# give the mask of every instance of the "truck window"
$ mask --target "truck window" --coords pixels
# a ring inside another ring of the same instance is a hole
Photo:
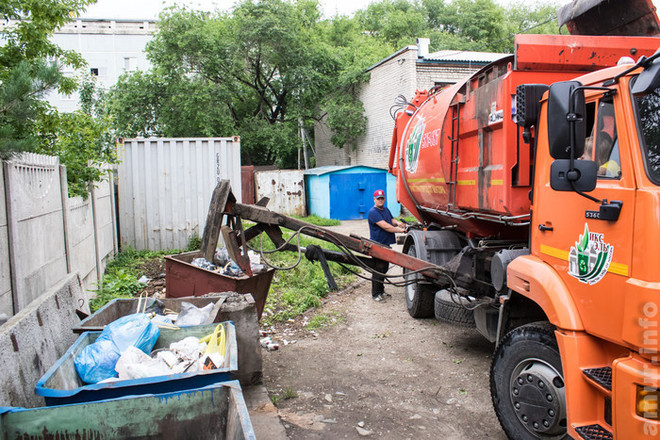
[[[595,120],[596,106],[596,102],[587,102],[586,105],[586,115],[584,116],[586,129],[587,129],[585,143],[585,147],[583,155],[578,159],[585,160],[594,160],[593,153],[594,122]]]
[[[607,97],[600,100],[597,106],[595,129],[593,134],[594,158],[598,166],[598,178],[617,179],[621,178],[621,171],[615,115],[613,102],[611,97]]]
[[[642,135],[641,137],[643,156],[646,162],[646,169],[648,177],[656,184],[660,184],[660,88],[655,90],[651,93],[635,99],[638,121],[638,126]]]

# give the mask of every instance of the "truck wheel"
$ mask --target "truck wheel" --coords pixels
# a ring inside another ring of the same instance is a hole
[[[451,294],[448,290],[444,289],[435,293],[435,318],[440,321],[446,322],[458,326],[468,328],[475,328],[474,312],[461,305],[462,304],[467,305],[471,304],[467,300],[460,296],[454,295],[453,299]],[[458,300],[461,303],[457,304]]]
[[[433,316],[434,312],[434,289],[432,284],[427,284],[423,282],[423,276],[418,273],[404,276],[407,283],[411,283],[405,286],[405,296],[408,313],[414,318],[428,318]],[[405,251],[409,256],[417,257],[416,249],[414,243]],[[409,271],[404,268],[404,274]]]
[[[507,334],[496,349],[492,360],[490,376],[491,395],[495,411],[502,427],[509,438],[513,440],[556,440],[568,438],[567,429],[565,391],[560,354],[554,334],[554,327],[548,323],[539,322],[525,325],[514,329]]]

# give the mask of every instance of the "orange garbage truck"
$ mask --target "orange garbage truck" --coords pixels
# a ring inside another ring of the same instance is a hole
[[[223,206],[228,225],[222,229],[224,241],[237,264],[250,274],[246,243],[265,232],[280,250],[303,252],[309,260],[319,260],[332,284],[326,260],[358,265],[374,273],[379,259],[404,267],[405,301],[409,314],[416,318],[430,317],[475,329],[496,345],[490,372],[490,389],[495,411],[506,434],[513,440],[599,439],[660,439],[660,38],[660,23],[650,0],[575,0],[560,10],[560,20],[574,35],[517,35],[515,51],[450,87],[419,92],[397,110],[389,160],[390,172],[396,176],[397,198],[420,222],[403,237],[403,254],[356,235],[345,236],[266,209],[267,198],[254,205],[242,205],[229,196],[229,181],[219,183],[211,206]],[[281,227],[334,243],[340,253],[311,245],[305,249],[284,239]],[[241,219],[256,223],[243,232]]]
[[[491,367],[490,384],[493,407],[506,434],[512,439],[660,439],[660,161],[660,41],[656,36],[518,35],[515,41],[516,53],[489,65],[465,80],[441,90],[420,91],[397,112],[389,165],[397,180],[397,198],[424,226],[405,235],[404,253],[445,269],[448,275],[433,278],[410,269],[405,295],[408,312],[414,317],[430,317],[475,328],[496,345]]]

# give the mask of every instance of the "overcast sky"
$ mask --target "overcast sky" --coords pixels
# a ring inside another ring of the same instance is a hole
[[[209,11],[217,9],[228,10],[234,4],[235,0],[134,0],[98,0],[96,4],[90,6],[83,17],[94,18],[139,19],[155,19],[162,8],[176,3],[185,4],[195,9],[201,9]],[[371,3],[374,0],[320,0],[325,16],[330,17],[338,13],[349,15]],[[496,0],[496,2],[504,5],[523,1],[528,5],[530,0]],[[554,0],[559,4],[565,4],[571,0]],[[660,0],[652,0],[655,5],[660,4]]]

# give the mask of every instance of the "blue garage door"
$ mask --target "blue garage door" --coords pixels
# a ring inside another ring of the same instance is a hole
[[[334,174],[330,176],[330,217],[333,219],[344,220],[363,219],[367,217],[368,210],[373,206],[373,194],[375,190],[380,189],[386,190],[386,173],[357,173],[355,174]]]

